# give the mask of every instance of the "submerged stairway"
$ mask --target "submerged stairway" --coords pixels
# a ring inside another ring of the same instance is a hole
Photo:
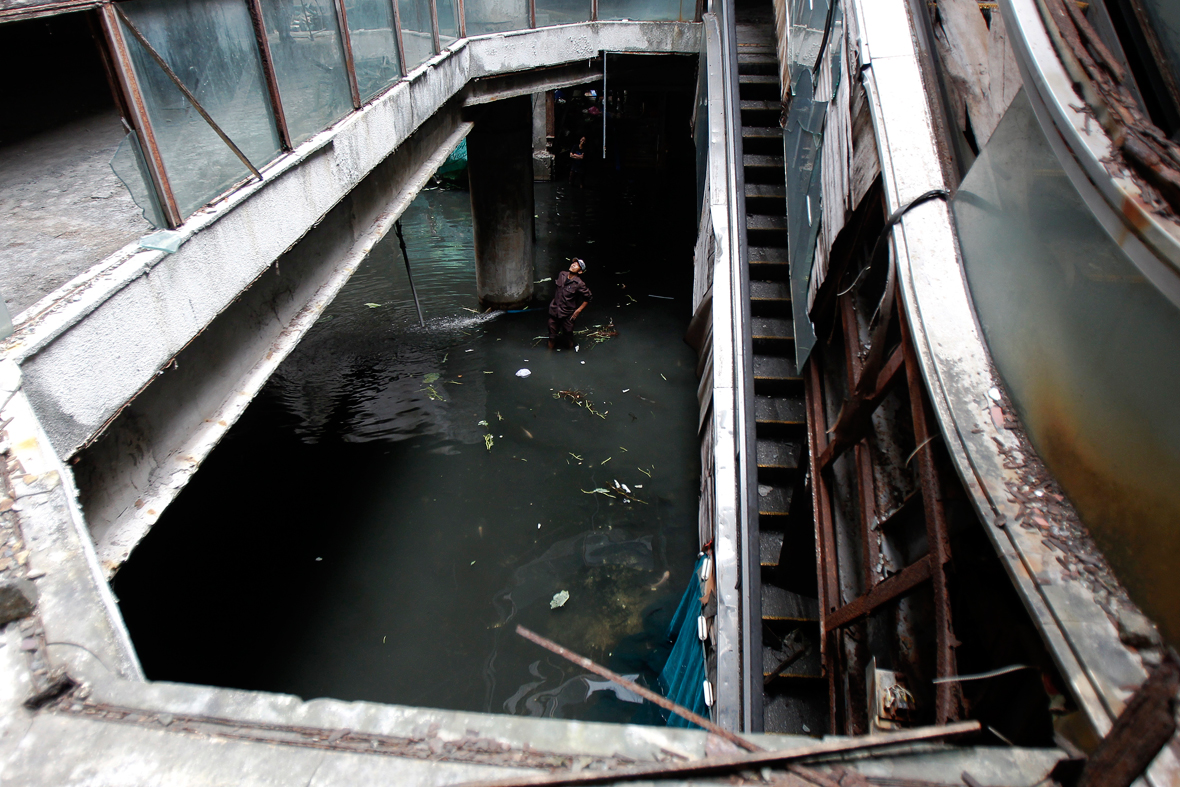
[[[751,318],[758,474],[758,519],[761,559],[761,602],[765,732],[804,734],[827,733],[827,685],[820,666],[814,534],[805,486],[806,424],[803,382],[796,367],[787,250],[787,226],[781,95],[771,5],[738,5],[737,14],[738,61]]]

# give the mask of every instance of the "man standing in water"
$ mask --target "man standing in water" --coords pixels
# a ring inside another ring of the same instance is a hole
[[[573,342],[572,334],[574,321],[592,300],[592,293],[580,276],[586,271],[586,262],[574,257],[568,270],[560,273],[555,281],[556,290],[549,307],[549,332],[548,349],[553,350],[557,345],[559,337],[566,346],[572,346]]]

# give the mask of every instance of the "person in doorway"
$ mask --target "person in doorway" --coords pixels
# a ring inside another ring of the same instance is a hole
[[[571,164],[570,168],[569,181],[572,186],[576,181],[580,187],[584,187],[584,173],[583,169],[587,138],[582,136],[579,142],[570,153]]]
[[[553,351],[560,343],[568,347],[573,345],[573,324],[592,299],[591,291],[581,278],[586,269],[586,262],[574,257],[568,270],[560,273],[555,281],[556,290],[549,307],[549,333],[548,348]]]

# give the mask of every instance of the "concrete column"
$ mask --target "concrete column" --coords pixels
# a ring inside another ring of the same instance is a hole
[[[548,93],[537,93],[532,95],[532,135],[533,157],[533,176],[535,181],[551,181],[553,176],[554,155],[548,151]]]
[[[472,115],[475,125],[467,140],[469,181],[473,216],[477,293],[482,306],[503,309],[522,307],[531,300],[533,287],[535,218],[534,213],[532,142],[532,99],[528,95],[489,103],[476,108]]]

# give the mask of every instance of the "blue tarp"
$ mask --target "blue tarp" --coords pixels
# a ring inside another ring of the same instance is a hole
[[[705,703],[703,685],[707,675],[703,644],[698,637],[697,622],[701,612],[700,568],[707,556],[702,555],[698,560],[687,588],[681,600],[668,631],[668,639],[674,642],[673,648],[664,667],[659,676],[660,687],[667,698],[706,718],[711,715]],[[697,726],[677,715],[668,713],[667,727],[693,727]]]

